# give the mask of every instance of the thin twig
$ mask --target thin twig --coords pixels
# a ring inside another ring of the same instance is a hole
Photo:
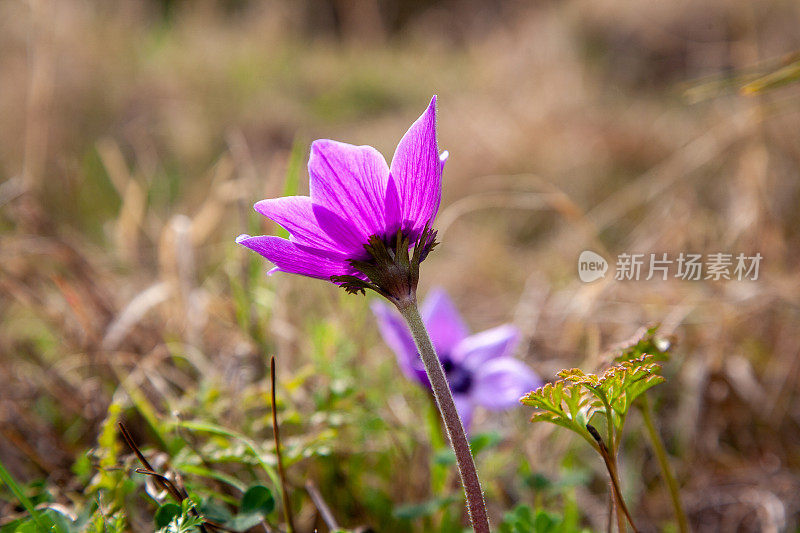
[[[134,440],[130,433],[122,422],[118,422],[118,426],[124,439],[129,447],[137,457],[147,471],[155,474],[155,470],[140,450]],[[184,497],[171,482],[167,483],[163,480],[167,479],[159,474],[155,478],[158,486],[169,493],[179,504],[184,498]]]
[[[179,504],[189,496],[185,492],[180,490],[171,480],[161,474],[157,473],[138,447],[130,433],[122,422],[118,422],[118,426],[124,439],[130,448],[144,467],[144,469],[137,469],[136,471],[153,477],[157,485],[168,492]],[[190,512],[194,515],[205,520],[196,509],[192,508]],[[204,524],[200,524],[199,529],[204,533],[209,533]],[[220,527],[215,524],[210,524],[216,527]]]
[[[273,431],[274,436],[279,475],[281,483],[282,503],[287,526],[288,532],[291,533],[295,530],[293,522],[293,518],[287,490],[288,486],[286,479],[282,458],[280,442],[279,429],[277,418],[276,399],[276,372],[275,357],[272,356],[270,362],[271,396]]]
[[[305,488],[318,511],[322,519],[331,531],[339,530],[339,526],[331,510],[324,500],[318,489],[312,481],[308,480],[305,484]]]
[[[188,494],[177,486],[167,477],[157,472],[143,468],[137,468],[135,472],[151,476],[157,481],[167,485],[171,487],[170,493],[174,495],[173,491],[183,495],[181,501],[188,498]],[[225,526],[217,522],[202,516],[194,509],[190,511],[204,520],[205,525],[211,526],[213,528],[228,532],[235,532],[236,530],[228,528]],[[201,524],[201,529],[205,529]]]
[[[166,487],[169,493],[176,499],[181,502],[189,496],[178,488],[168,477],[164,475],[146,468],[136,468],[135,472],[148,475],[156,479],[162,487]]]
[[[620,487],[615,463],[608,450],[597,429],[587,423],[586,428],[598,444],[600,452],[610,476],[613,490],[618,506],[618,511],[621,510],[624,514],[634,532],[639,533],[635,525],[628,509],[623,499]]]

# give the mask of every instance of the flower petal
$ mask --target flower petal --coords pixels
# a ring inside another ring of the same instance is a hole
[[[440,358],[448,357],[456,346],[467,337],[469,331],[446,292],[440,288],[435,288],[429,294],[421,307],[421,315],[434,345]]]
[[[498,357],[510,355],[516,347],[520,338],[519,330],[511,325],[503,325],[472,335],[464,339],[453,349],[452,356],[453,360],[460,362],[473,371],[479,368],[488,361]]]
[[[407,378],[429,387],[429,381],[422,362],[408,327],[400,316],[389,306],[375,299],[370,306],[377,320],[379,330],[384,340],[395,353],[400,367]]]
[[[359,146],[323,139],[312,142],[308,166],[310,178],[310,195],[314,203],[328,209],[352,225],[362,243],[366,244],[369,236],[376,234],[384,235],[386,231],[385,214],[385,198],[389,170],[385,160],[379,152],[370,146]]]
[[[387,225],[387,234],[394,235],[397,231],[403,227],[403,205],[400,196],[396,179],[390,174],[388,178],[387,187],[384,200],[385,208],[385,218]],[[408,236],[412,240],[416,240],[417,234],[409,232]]]
[[[459,413],[465,431],[469,436],[473,415],[474,407],[472,399],[468,395],[460,394],[454,394],[453,397],[457,412]]]
[[[435,114],[436,96],[434,96],[425,112],[414,122],[398,144],[391,163],[390,174],[394,179],[399,195],[401,207],[401,221],[389,220],[390,226],[394,223],[401,223],[406,231],[418,231],[435,218],[439,208],[441,199],[441,179],[444,160],[440,159],[436,137],[436,118]]]
[[[473,376],[474,382],[470,394],[473,401],[477,404],[491,410],[504,410],[519,405],[519,399],[525,394],[537,388],[542,385],[542,381],[535,372],[519,360],[509,357],[501,357],[489,361],[478,369]]]
[[[299,274],[311,277],[328,280],[331,276],[347,274],[348,264],[321,255],[325,252],[314,253],[287,240],[273,236],[251,236],[244,234],[237,237],[236,242],[260,254],[275,264],[277,268],[270,271],[270,274],[277,271]]]
[[[253,208],[259,213],[277,223],[290,233],[292,242],[308,247],[328,250],[346,256],[348,251],[353,248],[352,236],[348,235],[346,223],[327,209],[314,205],[310,197],[302,196],[291,196],[258,201]]]
[[[368,241],[364,240],[362,233],[355,228],[354,225],[346,221],[326,207],[320,205],[314,204],[312,208],[313,214],[322,230],[336,243],[337,251],[344,251],[348,259],[365,259],[368,255],[364,247]]]

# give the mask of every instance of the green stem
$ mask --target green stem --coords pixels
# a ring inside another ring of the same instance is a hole
[[[607,428],[607,436],[609,443],[608,447],[616,456],[616,448],[617,450],[613,419],[613,413],[612,408],[605,394],[597,389],[593,389],[601,400],[604,406]]]
[[[619,532],[624,533],[626,530],[624,518],[626,519],[635,533],[639,532],[633,521],[630,513],[624,501],[621,490],[618,474],[618,470],[615,456],[611,454],[608,448],[602,439],[598,431],[591,425],[587,423],[586,428],[597,443],[597,448],[604,462],[610,477],[612,494],[617,505],[615,505]]]
[[[616,431],[615,438],[615,443],[614,456],[616,457],[618,453],[622,438],[622,434],[625,424],[627,417],[627,410],[624,414],[620,415],[620,419],[619,426]]]
[[[624,501],[619,480],[617,464],[615,458],[609,454],[605,446],[601,446],[602,455],[607,467],[611,480],[612,490],[616,498],[617,504],[617,512],[618,528],[620,533],[624,533],[628,530],[625,525],[625,518],[635,533],[639,533],[633,521],[632,517]]]
[[[614,512],[612,513],[616,519],[617,525],[617,533],[626,533],[627,531],[626,523],[625,518],[621,510],[618,497],[614,483],[611,479],[609,482],[609,489],[611,494],[611,498],[613,502],[613,506]]]
[[[680,533],[687,533],[689,529],[688,519],[684,511],[680,497],[678,485],[669,462],[668,457],[662,439],[655,427],[653,420],[652,408],[649,402],[647,395],[643,394],[640,401],[641,410],[644,422],[663,476],[669,491],[678,525]]]
[[[466,497],[468,510],[473,529],[477,533],[489,533],[490,531],[486,507],[475,464],[461,419],[457,411],[445,373],[423,322],[414,297],[397,304],[398,309],[407,322],[424,365],[444,424],[457,460],[458,467]]]

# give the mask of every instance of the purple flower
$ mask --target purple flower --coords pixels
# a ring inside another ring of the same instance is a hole
[[[474,407],[479,406],[495,411],[507,409],[519,405],[519,397],[543,384],[540,378],[525,364],[511,356],[519,341],[519,331],[511,325],[504,325],[471,335],[447,294],[442,289],[436,289],[431,292],[421,308],[422,317],[446,374],[459,413],[466,428],[469,427]],[[385,341],[395,352],[401,369],[406,376],[430,388],[428,379],[410,332],[401,317],[388,306],[379,301],[373,301],[372,309],[377,318],[380,331]]]
[[[262,255],[277,266],[269,272],[286,272],[333,281],[353,293],[371,289],[389,298],[402,299],[416,288],[419,264],[435,244],[435,232],[428,229],[440,207],[442,170],[448,153],[439,153],[436,138],[435,95],[426,110],[399,141],[390,167],[379,152],[370,146],[356,146],[330,140],[317,140],[312,143],[308,167],[310,179],[310,196],[296,196],[262,200],[254,205],[255,210],[285,228],[291,235],[289,240],[273,236],[240,235],[235,241]]]

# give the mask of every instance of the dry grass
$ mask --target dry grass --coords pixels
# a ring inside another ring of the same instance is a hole
[[[797,85],[749,98],[739,95],[735,75],[800,48],[800,7],[788,1],[640,4],[621,2],[505,3],[496,11],[478,2],[430,2],[377,30],[337,3],[340,37],[330,30],[332,18],[310,16],[311,6],[276,1],[247,5],[228,15],[210,1],[177,8],[167,23],[150,4],[33,0],[0,3],[0,229],[0,460],[22,481],[42,479],[61,503],[75,502],[85,486],[69,469],[87,448],[94,447],[111,402],[133,410],[135,435],[152,442],[154,421],[198,408],[197,395],[216,392],[215,412],[207,415],[256,438],[271,434],[256,406],[265,390],[264,354],[276,354],[293,423],[288,440],[323,439],[328,421],[313,421],[315,391],[336,381],[316,374],[321,360],[334,366],[342,348],[368,388],[393,387],[394,363],[373,332],[363,303],[321,283],[286,276],[262,277],[264,266],[232,243],[237,233],[272,231],[249,210],[255,200],[282,194],[291,147],[321,137],[377,146],[386,156],[433,92],[439,94],[439,144],[450,151],[440,218],[443,243],[425,264],[422,289],[441,284],[451,292],[475,331],[511,319],[524,331],[527,342],[521,356],[546,378],[565,367],[595,368],[605,349],[649,322],[660,322],[679,342],[658,399],[659,416],[693,525],[699,531],[785,531],[798,527],[800,508],[800,180]],[[578,282],[576,256],[586,248],[613,258],[621,252],[760,252],[764,258],[758,282]],[[424,430],[414,426],[419,398],[399,383],[377,413],[391,427],[375,445],[398,446],[395,460],[409,472],[408,484],[378,480],[396,502],[412,502],[429,488]],[[526,425],[523,410],[498,420],[478,420],[479,426],[502,430],[504,453],[525,457],[532,469],[557,477],[576,443],[550,428]],[[644,446],[626,442],[622,476],[640,521],[654,528],[670,519],[670,506],[653,458]],[[533,496],[508,488],[513,473],[486,458],[493,515]],[[340,522],[351,527],[376,519],[358,499],[331,493],[320,487]],[[605,528],[605,488],[597,483],[576,489],[588,525]],[[315,461],[305,460],[290,472],[298,488],[321,472]],[[345,428],[325,445],[345,455],[359,431]],[[297,496],[298,520],[309,527],[316,519],[311,501]],[[147,505],[131,512],[131,528],[147,530]],[[337,332],[333,345],[315,339],[320,330]],[[602,480],[601,465],[586,460],[596,479]],[[685,96],[686,86],[704,97],[695,103]]]

